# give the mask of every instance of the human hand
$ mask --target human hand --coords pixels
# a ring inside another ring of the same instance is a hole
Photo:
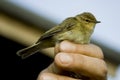
[[[106,80],[107,74],[107,69],[105,61],[102,59],[104,58],[102,50],[97,46],[92,44],[84,44],[86,45],[75,44],[67,41],[63,41],[62,43],[61,41],[59,48],[60,48],[60,52],[57,54],[56,55],[53,63],[49,66],[38,75],[38,79],[37,80],[79,80],[77,79],[73,78],[69,76],[63,75],[60,74],[66,74],[66,71],[68,71],[76,73],[85,77],[87,78],[83,78],[79,79],[80,80]]]

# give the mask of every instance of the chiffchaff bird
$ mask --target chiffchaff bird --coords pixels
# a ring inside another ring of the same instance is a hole
[[[42,49],[46,48],[53,47],[57,44],[55,43],[60,43],[61,41],[66,40],[76,43],[83,44],[88,44],[90,42],[90,38],[94,30],[96,23],[100,23],[100,21],[97,21],[95,17],[92,13],[87,12],[83,12],[85,13],[82,13],[78,15],[77,15],[74,17],[70,17],[64,20],[63,22],[56,26],[45,32],[36,43],[31,46],[28,47],[20,50],[17,53],[17,55],[22,56],[20,57],[25,58],[41,50]]]

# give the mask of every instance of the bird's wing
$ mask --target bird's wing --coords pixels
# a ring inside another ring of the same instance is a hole
[[[55,35],[55,34],[65,30],[67,28],[69,31],[71,29],[73,25],[75,25],[74,19],[75,18],[71,17],[69,18],[68,18],[65,20],[60,24],[55,27],[52,28],[44,33],[37,42],[38,44],[38,42],[47,38]]]

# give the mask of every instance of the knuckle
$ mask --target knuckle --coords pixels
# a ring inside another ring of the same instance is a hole
[[[38,80],[45,80],[45,77],[49,75],[47,73],[43,73],[41,72],[37,79]]]
[[[99,58],[104,59],[104,57],[102,49],[99,47],[97,47],[97,51],[99,52]]]
[[[97,55],[98,58],[103,59],[104,59],[103,51],[102,50],[99,46],[95,45],[94,46],[94,51],[96,51]]]
[[[40,73],[40,74],[37,79],[38,80],[44,80],[44,76],[47,74],[43,73]]]
[[[105,78],[107,75],[108,71],[105,61],[102,60],[102,65],[104,66],[101,66],[101,72],[99,76],[102,78]]]
[[[107,67],[105,62],[103,60],[104,68],[102,70],[104,76],[106,76],[108,71]]]

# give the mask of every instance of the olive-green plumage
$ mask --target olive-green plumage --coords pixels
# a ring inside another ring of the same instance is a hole
[[[86,44],[90,42],[90,38],[94,30],[94,28],[97,22],[98,23],[101,21],[97,21],[93,14],[92,14],[88,12],[84,12],[84,13],[77,15],[74,17],[70,17],[64,20],[63,22],[56,26],[45,32],[36,43],[31,46],[18,51],[17,54],[23,58],[25,58],[35,53],[40,50],[45,48],[54,47],[56,43],[60,42],[64,40],[68,40],[72,42],[82,44]]]

